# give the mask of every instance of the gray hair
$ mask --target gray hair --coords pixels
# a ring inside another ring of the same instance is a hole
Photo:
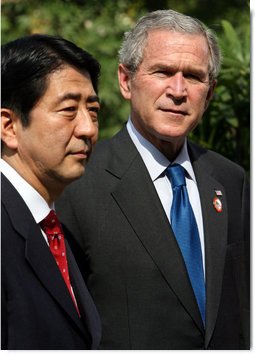
[[[141,17],[140,19],[132,30],[124,34],[124,39],[121,47],[119,51],[119,62],[125,65],[131,74],[131,76],[134,76],[138,67],[142,61],[144,49],[145,48],[148,35],[148,32],[152,30],[164,29],[177,32],[203,35],[207,42],[210,54],[209,61],[209,75],[210,81],[215,79],[220,71],[221,61],[221,54],[216,35],[199,20],[172,10],[158,10]]]

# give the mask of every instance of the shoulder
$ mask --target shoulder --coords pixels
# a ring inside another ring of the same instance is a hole
[[[90,180],[97,185],[97,182],[102,181],[103,185],[105,185],[105,179],[111,179],[111,176],[115,176],[118,177],[122,176],[139,154],[127,131],[126,126],[124,126],[116,135],[111,138],[106,140],[102,140],[97,143],[93,151],[85,170],[85,174],[76,182],[72,183],[72,186],[79,185],[81,184],[81,180],[87,182]]]
[[[99,164],[100,162],[110,159],[123,153],[124,152],[126,153],[133,148],[133,144],[131,139],[127,131],[126,126],[124,126],[121,130],[112,137],[108,139],[102,140],[101,140],[96,144],[94,149],[90,160],[89,165]]]
[[[100,201],[112,190],[121,177],[127,170],[137,156],[138,152],[127,131],[126,127],[123,127],[116,135],[109,139],[99,141],[95,146],[88,163],[86,166],[84,175],[80,178],[69,185],[64,191],[57,204],[67,205],[75,200],[75,204],[84,209],[84,199],[89,199],[87,205],[90,204],[99,203],[96,197],[100,197]]]
[[[198,164],[207,170],[212,172],[214,175],[238,177],[242,177],[243,178],[246,174],[244,168],[222,155],[214,151],[206,149],[194,143],[190,142],[188,144],[189,153],[193,164]]]

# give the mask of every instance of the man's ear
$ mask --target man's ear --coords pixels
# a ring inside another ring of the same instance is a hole
[[[118,71],[118,75],[120,90],[122,95],[125,99],[130,100],[131,96],[130,87],[130,80],[131,82],[130,74],[129,70],[123,64],[119,64]]]
[[[213,95],[217,82],[215,79],[210,85],[209,88],[206,99],[205,104],[205,110],[207,109],[210,102],[213,96]]]
[[[17,127],[17,117],[13,111],[9,109],[5,108],[1,108],[1,139],[6,146],[11,149],[17,149],[18,144],[17,143],[16,129]]]

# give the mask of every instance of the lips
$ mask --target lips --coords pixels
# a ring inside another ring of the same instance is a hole
[[[88,151],[82,150],[78,151],[77,151],[71,154],[84,154],[84,155],[88,153]]]
[[[89,149],[87,150],[82,149],[82,150],[73,151],[68,154],[76,157],[80,159],[86,159],[88,158],[90,154],[90,150]]]
[[[160,110],[166,112],[171,113],[177,115],[186,115],[189,114],[185,111],[180,110],[176,110],[168,108],[161,107]]]

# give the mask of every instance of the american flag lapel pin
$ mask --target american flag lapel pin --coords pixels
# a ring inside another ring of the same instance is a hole
[[[223,195],[221,191],[222,190],[216,190],[215,188],[215,195],[216,195],[213,199],[213,205],[216,211],[220,213],[221,211],[222,213],[222,203],[219,197]]]
[[[216,197],[217,196],[222,196],[222,194],[221,190],[215,190]]]

